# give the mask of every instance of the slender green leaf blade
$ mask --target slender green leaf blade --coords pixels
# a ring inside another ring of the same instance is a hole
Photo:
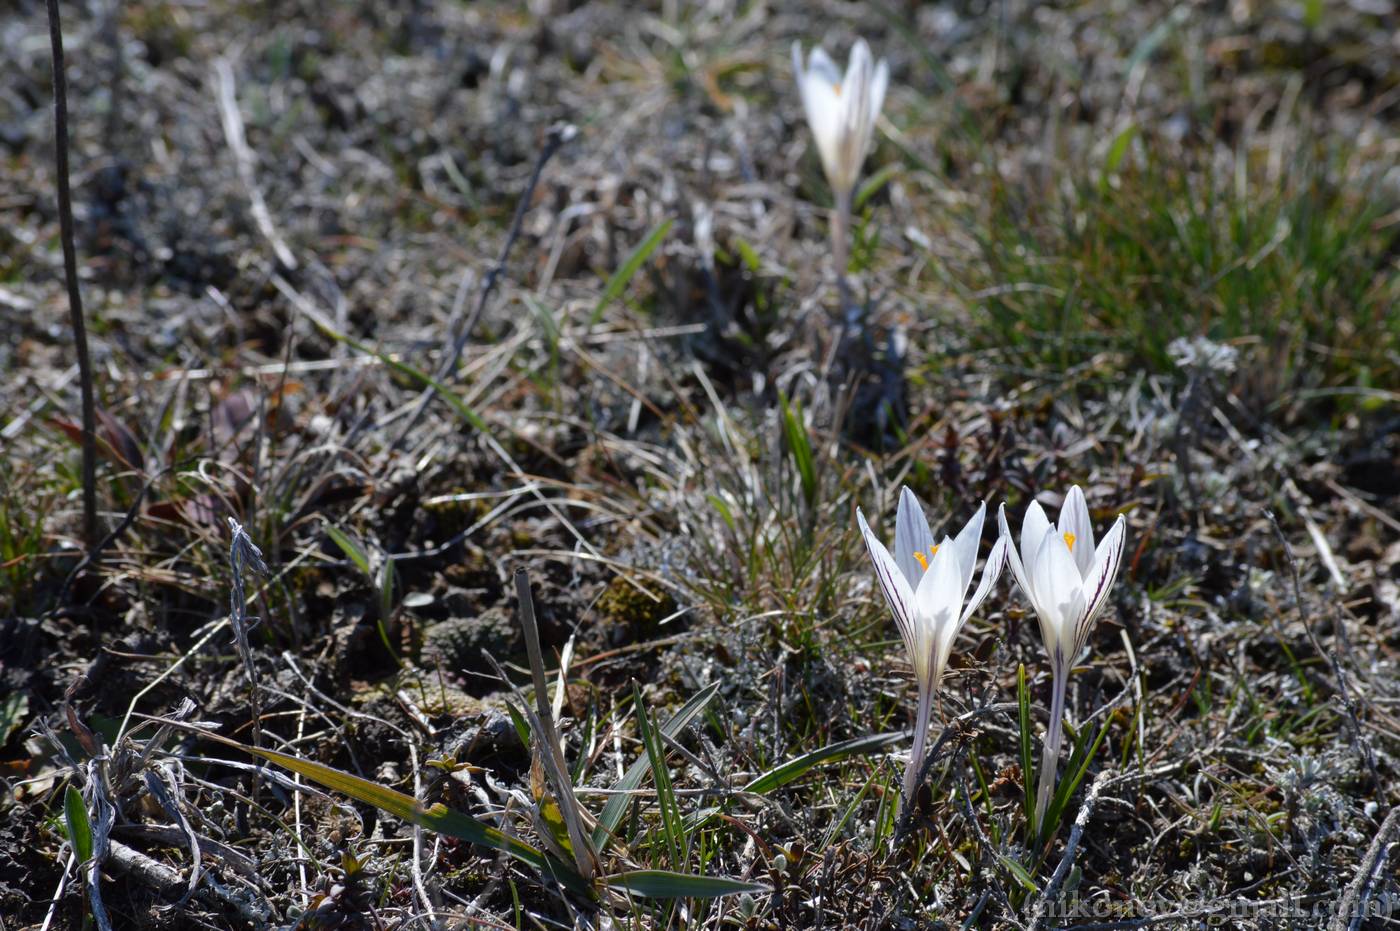
[[[1023,865],[1002,854],[997,854],[998,859],[1007,869],[1021,886],[1034,895],[1038,890],[1033,878]]]
[[[666,763],[664,745],[651,721],[639,686],[634,682],[633,687],[634,705],[637,715],[638,727],[654,780],[669,864],[676,867],[683,866],[685,845],[685,832],[672,788]]]
[[[29,709],[28,697],[23,693],[17,691],[0,698],[0,746],[4,746],[10,737],[21,725]]]
[[[650,770],[650,760],[644,752],[632,765],[614,787],[618,792],[610,797],[598,819],[599,823],[592,834],[595,846],[601,847],[606,840],[618,827],[630,801],[630,797],[627,793],[637,788]],[[674,716],[661,726],[661,730],[667,737],[676,738],[696,718],[701,714],[718,692],[720,683],[715,681],[690,698]]]
[[[1018,693],[1020,740],[1020,759],[1022,771],[1023,793],[1023,805],[1026,822],[1026,840],[1031,838],[1036,826],[1035,799],[1035,778],[1033,758],[1033,740],[1031,730],[1030,699],[1025,666],[1021,663],[1018,667]]]
[[[794,758],[758,776],[744,787],[743,791],[762,794],[787,784],[801,777],[816,766],[879,750],[904,738],[903,732],[888,732],[883,734],[871,735],[839,742]]]
[[[735,237],[734,244],[744,265],[750,273],[757,274],[761,270],[762,264],[761,258],[753,246],[741,237]]]
[[[854,196],[852,206],[854,211],[859,211],[871,197],[888,184],[888,182],[902,170],[902,165],[896,160],[883,166],[868,177],[858,188]]]
[[[1169,36],[1190,16],[1190,10],[1183,7],[1175,8],[1142,37],[1125,62],[1123,68],[1124,74],[1130,74],[1149,59]]]
[[[71,783],[66,789],[64,800],[64,813],[68,836],[79,864],[87,863],[92,857],[94,845],[90,821],[81,793]]]
[[[1136,123],[1128,123],[1115,137],[1109,148],[1105,158],[1105,173],[1112,173],[1117,171],[1128,150],[1129,146],[1138,133],[1138,127]]]
[[[834,822],[815,851],[820,853],[826,850],[838,836],[846,824],[859,807],[878,777],[874,772],[858,792],[851,800],[840,819]]]
[[[543,853],[532,846],[478,820],[439,803],[429,806],[404,793],[319,763],[276,751],[249,746],[217,735],[201,732],[207,737],[237,748],[248,754],[260,757],[303,776],[329,789],[336,791],[409,822],[439,833],[504,852],[542,871],[556,872],[561,864],[548,864]]]
[[[247,747],[248,751],[304,776],[328,788],[364,802],[411,823],[454,837],[509,853],[536,867],[544,866],[539,850],[473,818],[439,803],[429,806],[404,793],[319,763],[271,750]]]
[[[561,333],[560,328],[551,310],[527,294],[521,296],[534,315],[539,323],[547,347],[552,353],[556,349]]]
[[[326,532],[352,563],[368,578],[373,578],[368,555],[360,543],[332,524],[326,522],[325,527]]]
[[[804,500],[810,505],[814,503],[816,494],[816,477],[815,462],[809,437],[805,425],[801,419],[799,406],[795,412],[789,405],[786,396],[780,392],[779,396],[783,418],[783,429],[788,448],[799,474]]]
[[[527,748],[531,747],[531,737],[530,726],[524,717],[511,701],[505,701],[505,706],[515,731],[521,742],[521,746]]]
[[[768,891],[768,887],[762,884],[724,877],[713,877],[658,870],[637,870],[614,875],[607,878],[607,883],[611,888],[638,896],[652,898],[710,898],[743,893],[759,893]]]
[[[594,309],[589,321],[590,326],[595,325],[601,318],[608,305],[621,295],[634,276],[651,255],[662,243],[674,223],[673,219],[667,219],[659,225],[633,250],[624,263],[609,279]]]
[[[1048,805],[1047,816],[1041,828],[1041,846],[1047,844],[1060,823],[1068,803],[1084,778],[1104,739],[1116,715],[1110,714],[1106,718],[1091,742],[1087,730],[1082,731],[1077,737],[1068,766]]]

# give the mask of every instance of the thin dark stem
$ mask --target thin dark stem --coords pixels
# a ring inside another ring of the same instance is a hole
[[[488,272],[477,301],[469,317],[464,321],[455,318],[452,324],[455,336],[451,349],[437,370],[436,377],[440,382],[446,382],[453,374],[476,323],[482,314],[504,271],[511,251],[520,234],[524,217],[530,205],[546,164],[563,146],[577,135],[577,128],[570,124],[560,123],[550,127],[529,179],[517,203],[514,215],[498,260]],[[436,392],[436,386],[430,384],[422,393],[412,412],[392,444],[392,448],[399,448],[417,424]],[[454,311],[454,317],[459,317],[460,305]]]
[[[95,411],[92,374],[77,269],[69,178],[65,66],[58,0],[47,0],[53,65],[55,124],[55,166],[61,236],[71,319],[79,368],[82,412],[82,471],[84,526],[84,540],[90,547],[97,542]]]

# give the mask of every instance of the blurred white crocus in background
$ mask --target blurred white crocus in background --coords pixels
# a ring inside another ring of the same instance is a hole
[[[1077,485],[1065,496],[1058,525],[1050,523],[1038,501],[1030,504],[1022,525],[1019,554],[1012,546],[1009,559],[1014,576],[1039,619],[1043,641],[1052,665],[1052,698],[1035,809],[1037,819],[1043,819],[1056,779],[1056,772],[1063,734],[1063,717],[1068,676],[1075,658],[1085,647],[1089,634],[1107,601],[1121,564],[1125,539],[1125,519],[1121,514],[1096,548],[1085,496]],[[1011,539],[1004,504],[997,515],[1002,538]]]
[[[971,599],[964,604],[976,565],[986,508],[983,503],[954,539],[946,536],[937,543],[915,494],[906,487],[902,491],[897,513],[893,556],[879,540],[858,508],[857,520],[886,601],[894,616],[911,661],[918,688],[918,703],[912,752],[903,782],[902,809],[907,811],[914,799],[915,782],[923,761],[934,695],[947,663],[956,634],[989,593],[1006,562],[1011,542],[999,538],[986,561],[979,584]]]
[[[852,50],[844,78],[834,62],[821,47],[813,49],[804,68],[801,44],[795,42],[792,48],[794,70],[806,114],[836,205],[832,233],[835,264],[843,289],[846,275],[852,194],[870,144],[888,84],[888,68],[884,59],[874,63],[867,43],[858,39]]]

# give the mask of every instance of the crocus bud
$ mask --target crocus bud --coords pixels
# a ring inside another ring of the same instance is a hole
[[[800,43],[794,43],[792,50],[795,74],[809,124],[829,183],[839,199],[853,191],[872,138],[875,122],[881,110],[888,83],[888,67],[884,59],[875,64],[865,40],[858,40],[853,48],[844,78],[833,61],[821,47],[813,49],[804,69]]]

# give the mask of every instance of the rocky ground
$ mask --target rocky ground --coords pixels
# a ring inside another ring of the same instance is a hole
[[[0,16],[0,290],[0,927],[84,927],[98,898],[112,927],[1144,928],[1393,928],[1400,917],[1394,846],[1400,841],[1400,16],[1391,2],[759,3],[65,3],[76,242],[98,394],[100,547],[83,538],[78,387],[54,191],[50,54],[44,6],[22,0]],[[1127,514],[1125,568],[1071,680],[1068,711],[1080,780],[1046,839],[1027,829],[1025,747],[1039,746],[1051,689],[1038,623],[1008,572],[957,641],[939,701],[936,751],[910,821],[895,818],[914,705],[908,663],[854,524],[859,506],[888,542],[901,484],[920,494],[936,527],[960,526],[982,500],[1020,516],[1082,485],[1099,533]],[[889,61],[891,86],[857,200],[849,304],[840,299],[828,236],[829,195],[793,83],[790,44],[822,42],[841,61],[858,35]],[[563,763],[584,812],[613,828],[588,882],[535,734],[542,733],[513,573],[528,570]],[[366,800],[367,784],[447,806],[461,821]],[[110,839],[93,873],[72,852],[92,832]],[[277,767],[208,734],[296,758]]]

